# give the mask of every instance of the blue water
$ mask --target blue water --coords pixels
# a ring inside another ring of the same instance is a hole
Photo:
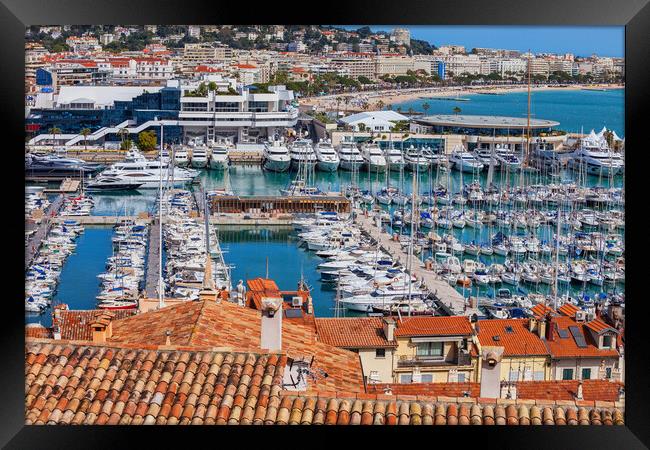
[[[106,227],[87,226],[76,242],[77,246],[75,250],[67,259],[63,268],[56,293],[52,300],[52,304],[66,303],[73,310],[81,310],[94,309],[96,304],[96,297],[101,289],[97,276],[105,271],[106,260],[112,254],[112,228]],[[41,316],[31,315],[26,316],[26,323],[40,323],[45,326],[51,326],[51,311],[49,307]]]
[[[334,308],[335,291],[330,287],[320,282],[320,275],[316,268],[323,260],[314,253],[298,247],[298,243],[291,228],[281,227],[246,227],[242,229],[229,226],[217,228],[220,245],[225,253],[224,258],[227,264],[234,265],[231,273],[234,286],[240,281],[258,277],[266,277],[267,263],[268,259],[268,277],[275,281],[280,290],[296,290],[301,275],[310,287],[316,316],[321,317],[330,317],[334,315]]]
[[[615,131],[620,137],[624,138],[624,89],[614,89],[605,91],[571,90],[531,91],[531,112],[532,118],[560,121],[559,129],[569,132],[580,132],[582,128],[587,133],[592,129],[599,131],[604,126]],[[404,114],[411,108],[416,111],[423,112],[422,103],[428,103],[430,107],[425,114],[452,114],[455,106],[461,108],[461,114],[488,115],[499,115],[515,117],[527,117],[527,91],[497,95],[485,95],[479,94],[461,95],[471,101],[436,100],[432,98],[412,100],[391,105],[394,111],[399,106]]]

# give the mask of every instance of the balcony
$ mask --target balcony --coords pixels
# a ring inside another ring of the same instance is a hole
[[[444,367],[448,366],[452,367],[463,366],[467,366],[471,365],[471,357],[468,352],[465,354],[461,353],[455,359],[447,360],[441,357],[426,357],[420,356],[410,357],[405,355],[401,355],[397,363],[398,368],[423,367]]]

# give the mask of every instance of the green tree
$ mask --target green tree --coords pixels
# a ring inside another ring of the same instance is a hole
[[[57,127],[53,127],[49,129],[49,133],[53,135],[53,140],[56,141],[56,136],[61,133],[61,129]]]
[[[461,113],[461,111],[462,111],[460,107],[456,106],[453,109],[453,113],[457,115]]]
[[[154,131],[144,131],[138,134],[138,147],[143,151],[151,151],[156,149],[157,143],[157,137]]]
[[[359,123],[358,128],[360,132],[365,132],[366,130],[366,125],[363,123]]]
[[[383,110],[383,109],[385,105],[385,103],[381,100],[379,100],[376,104],[376,105],[379,110]]]
[[[425,101],[422,105],[422,110],[423,108],[425,114],[426,116],[428,109],[429,111],[430,105],[430,104],[426,102]]]
[[[91,132],[92,131],[88,128],[83,128],[80,132],[80,133],[84,138],[84,145],[86,151],[87,149],[87,137]]]
[[[121,142],[120,147],[121,150],[130,150],[132,146],[132,142],[131,140],[127,138]]]
[[[208,84],[208,90],[211,91],[215,91],[217,90],[217,86],[216,82],[212,81],[211,80]]]

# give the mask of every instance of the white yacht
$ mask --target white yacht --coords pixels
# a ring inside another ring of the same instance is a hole
[[[163,158],[162,162],[158,160],[148,160],[140,153],[136,151],[129,151],[124,161],[115,163],[103,172],[97,177],[96,182],[101,179],[109,177],[114,177],[126,180],[132,180],[133,183],[141,183],[140,188],[159,188],[161,171],[164,184],[170,182],[173,174],[173,187],[181,187],[191,182],[198,176],[198,172],[192,169],[174,168],[173,172],[169,170],[169,159]]]
[[[422,153],[420,149],[417,149],[412,146],[410,146],[405,155],[406,168],[413,172],[419,171],[420,172],[426,172],[429,166],[429,162]]]
[[[571,156],[572,158],[569,163],[573,169],[584,168],[589,174],[609,176],[621,173],[624,169],[624,160],[620,154],[610,149],[604,137],[596,135],[592,129],[589,136],[580,140],[580,144]]]
[[[426,147],[420,150],[423,157],[428,161],[430,165],[434,166],[439,164],[446,159],[444,155],[438,152],[434,151],[430,147]]]
[[[340,163],[340,159],[333,147],[330,140],[325,140],[321,139],[314,147],[317,159],[317,169],[326,172],[335,172],[338,168]]]
[[[487,168],[491,163],[495,169],[500,166],[500,162],[497,158],[496,151],[496,147],[494,151],[494,156],[491,147],[490,149],[490,144],[480,145],[475,151],[474,154],[479,161]],[[500,143],[496,145],[500,148]]]
[[[187,150],[184,146],[178,145],[173,147],[174,163],[175,167],[187,167],[190,161]]]
[[[395,170],[399,171],[399,170],[403,169],[406,163],[401,150],[396,148],[395,149],[392,145],[385,150],[385,154],[386,160],[390,170]]]
[[[453,164],[453,168],[460,171],[473,173],[475,171],[479,171],[483,169],[484,165],[471,153],[462,149],[458,149],[453,151],[450,157],[450,160]]]
[[[315,166],[317,162],[317,158],[311,140],[301,138],[296,140],[291,144],[289,149],[291,160],[291,165],[293,168],[304,167],[311,168]]]
[[[355,143],[351,142],[342,142],[339,147],[338,152],[340,160],[340,168],[348,171],[357,170],[362,166],[364,161]]]
[[[288,170],[291,164],[291,160],[289,151],[282,140],[276,138],[265,143],[264,148],[264,168],[267,170],[277,172],[284,172]]]
[[[191,154],[191,163],[192,167],[197,168],[206,168],[208,163],[208,150],[209,150],[207,146],[201,143],[192,147]]]
[[[209,168],[217,170],[223,170],[227,168],[229,164],[228,146],[224,144],[215,144],[211,146],[211,153],[209,161]]]
[[[522,162],[520,158],[516,155],[515,151],[510,149],[509,144],[502,144],[504,145],[497,144],[495,151],[495,156],[500,165],[505,168],[511,171],[516,171],[521,169]]]
[[[387,166],[387,162],[385,157],[382,151],[378,145],[374,143],[367,143],[362,145],[361,152],[362,156],[370,171],[370,172],[375,173],[379,172],[382,173],[386,171]]]

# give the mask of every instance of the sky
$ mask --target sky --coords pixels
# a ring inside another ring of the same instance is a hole
[[[600,56],[619,57],[624,57],[624,27],[605,26],[601,27],[580,26],[576,27],[562,26],[429,26],[382,25],[369,27],[374,31],[389,31],[396,27],[410,28],[412,38],[428,41],[437,46],[452,44],[465,46],[468,51],[472,48],[477,47],[497,48],[524,51],[530,50],[534,53],[546,52],[551,53],[572,53],[577,56],[590,56],[595,53]],[[350,30],[359,28],[364,25],[346,25],[341,27]]]

